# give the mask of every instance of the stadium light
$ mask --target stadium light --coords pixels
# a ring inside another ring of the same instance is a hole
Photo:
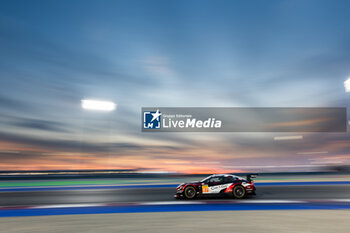
[[[111,111],[115,110],[116,106],[116,104],[112,102],[108,101],[90,100],[84,99],[86,100],[81,100],[83,110],[84,109],[90,110],[105,111]]]
[[[348,78],[344,83],[345,90],[346,92],[350,92],[350,78]]]

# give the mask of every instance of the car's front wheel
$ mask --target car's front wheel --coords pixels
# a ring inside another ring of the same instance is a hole
[[[244,187],[240,185],[238,185],[234,187],[233,192],[233,196],[238,199],[244,198],[246,195],[246,191]]]
[[[184,191],[184,195],[187,199],[191,199],[195,198],[196,194],[196,191],[194,187],[193,186],[189,186],[187,187],[186,187]]]

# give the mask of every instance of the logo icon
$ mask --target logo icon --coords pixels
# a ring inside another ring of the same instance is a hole
[[[160,129],[161,127],[161,117],[162,113],[158,111],[160,110],[159,109],[156,111],[144,111],[143,114],[143,128],[146,129]]]

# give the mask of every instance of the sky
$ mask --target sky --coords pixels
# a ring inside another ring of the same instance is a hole
[[[0,4],[0,170],[137,169],[198,173],[255,170],[264,171],[275,168],[288,170],[307,169],[326,164],[350,164],[350,138],[348,133],[303,133],[301,140],[274,141],[274,137],[295,134],[279,133],[142,133],[140,121],[142,107],[349,107],[350,93],[345,93],[344,82],[350,75],[350,1],[298,1],[252,1],[217,1],[197,0],[178,1],[162,0],[137,1],[57,0],[48,1],[2,0]],[[81,99],[97,99],[117,102],[117,111],[107,113],[87,111],[81,108]]]

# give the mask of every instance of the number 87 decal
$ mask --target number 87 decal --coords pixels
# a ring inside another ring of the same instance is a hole
[[[202,193],[208,193],[209,191],[208,185],[203,185],[202,188]]]

